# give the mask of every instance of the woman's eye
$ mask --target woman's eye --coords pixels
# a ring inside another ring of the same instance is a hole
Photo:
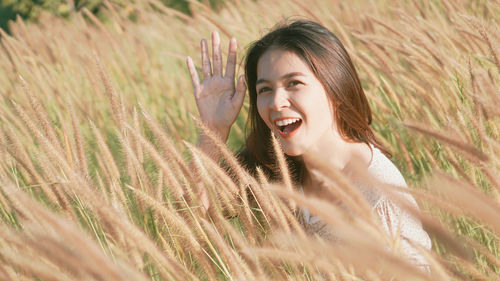
[[[259,89],[258,89],[257,93],[260,94],[264,92],[268,91],[271,89],[268,87],[263,87]]]
[[[288,83],[288,87],[293,87],[299,84],[303,84],[301,82],[296,80],[293,80]]]

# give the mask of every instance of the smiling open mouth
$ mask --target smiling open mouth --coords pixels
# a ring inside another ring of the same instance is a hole
[[[276,121],[276,123],[279,133],[284,137],[289,137],[293,135],[298,129],[301,125],[302,124],[302,120],[298,118],[294,119],[288,119]]]

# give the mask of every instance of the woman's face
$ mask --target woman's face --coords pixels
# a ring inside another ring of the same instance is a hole
[[[274,48],[265,52],[258,61],[256,89],[257,93],[257,106],[259,114],[271,131],[276,135],[282,146],[285,153],[290,156],[297,156],[301,155],[315,145],[319,144],[325,137],[336,131],[332,111],[328,97],[321,83],[312,72],[306,63],[295,53]]]

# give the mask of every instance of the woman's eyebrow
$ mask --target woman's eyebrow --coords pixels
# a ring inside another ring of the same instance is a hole
[[[283,80],[296,76],[306,76],[303,73],[299,72],[293,72],[286,74],[278,78],[280,79],[277,80]],[[269,82],[268,80],[261,78],[257,80],[256,85],[261,84],[259,83],[264,83]]]

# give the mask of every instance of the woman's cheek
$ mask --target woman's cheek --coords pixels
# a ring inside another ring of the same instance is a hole
[[[266,114],[263,102],[261,98],[257,98],[257,106],[258,112],[260,116],[269,128],[269,124],[267,122],[268,118],[266,118]]]

